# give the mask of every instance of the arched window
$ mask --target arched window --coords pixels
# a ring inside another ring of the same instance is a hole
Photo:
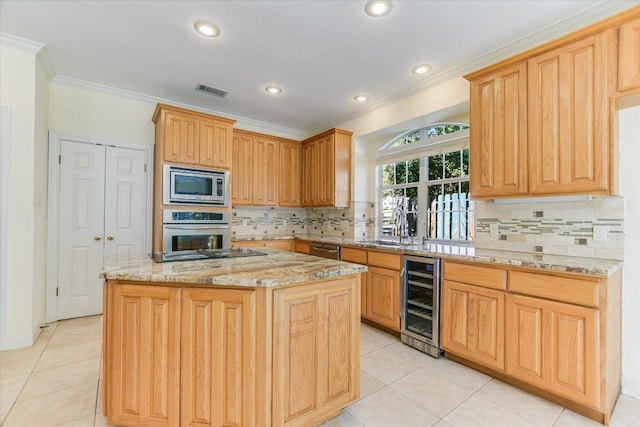
[[[474,202],[469,199],[469,125],[459,123],[443,123],[409,131],[390,141],[380,149],[376,158],[377,170],[378,237],[415,237],[419,239],[457,241],[473,241],[475,232]]]

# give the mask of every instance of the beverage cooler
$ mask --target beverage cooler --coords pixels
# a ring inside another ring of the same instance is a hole
[[[441,266],[440,259],[414,256],[405,256],[402,283],[401,315],[402,323],[401,338],[402,342],[408,345],[437,358],[441,355],[439,343],[440,278]]]

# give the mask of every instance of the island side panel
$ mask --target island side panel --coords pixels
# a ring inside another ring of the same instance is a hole
[[[272,417],[274,426],[302,426],[320,423],[339,414],[340,410],[359,397],[360,275],[356,275],[338,279],[330,280],[316,284],[274,290],[273,387],[273,412]]]

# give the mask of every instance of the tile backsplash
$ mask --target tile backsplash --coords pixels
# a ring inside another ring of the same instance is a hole
[[[589,200],[577,201],[547,201],[530,203],[520,202],[498,203],[490,201],[476,203],[476,248],[507,250],[522,252],[537,252],[547,254],[622,260],[624,239],[623,229],[624,221],[624,203],[622,197],[594,197]],[[606,241],[594,241],[593,236],[594,226],[606,226]],[[490,232],[491,224],[497,224],[498,236],[492,236]]]
[[[257,238],[290,236],[297,237],[304,237],[310,235],[332,237],[373,237],[375,233],[375,209],[373,203],[365,202],[352,202],[350,207],[345,209],[329,208],[290,208],[245,208],[237,207],[232,209],[232,238]]]

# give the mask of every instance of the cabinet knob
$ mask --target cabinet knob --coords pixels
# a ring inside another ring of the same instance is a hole
[[[98,241],[102,239],[103,238],[99,235],[96,235],[94,238],[95,241]]]
[[[108,235],[107,238],[107,240],[111,241],[112,240],[115,238],[111,235]]]

